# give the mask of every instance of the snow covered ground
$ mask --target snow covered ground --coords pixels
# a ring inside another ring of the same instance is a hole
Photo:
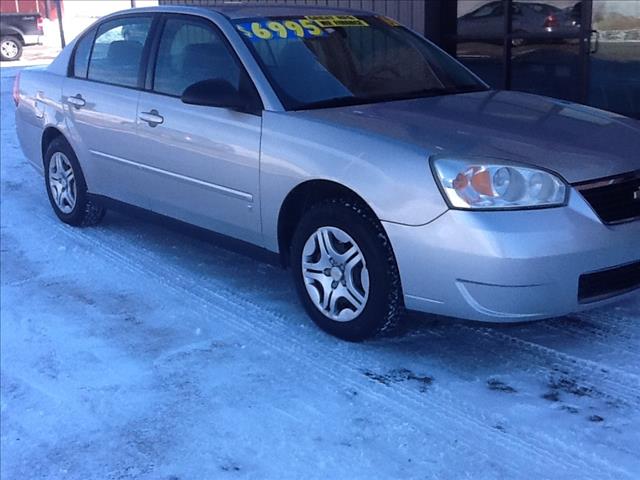
[[[1,90],[1,478],[127,479],[296,478],[348,479],[369,478],[482,479],[486,478],[627,479],[640,478],[640,295],[602,310],[538,323],[498,327],[440,319],[415,318],[405,337],[349,345],[325,335],[310,323],[295,299],[288,272],[151,221],[110,212],[101,227],[77,230],[59,223],[48,205],[42,181],[25,161],[15,135],[10,87],[16,70],[3,68]]]

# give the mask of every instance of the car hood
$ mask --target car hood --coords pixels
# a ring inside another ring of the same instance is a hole
[[[295,112],[308,119],[391,139],[425,149],[425,155],[443,154],[464,157],[489,157],[520,162],[555,171],[571,183],[611,176],[640,169],[640,122],[623,116],[568,102],[524,93],[503,91],[487,91],[400,101]]]

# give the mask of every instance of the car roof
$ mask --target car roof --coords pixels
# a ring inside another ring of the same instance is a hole
[[[255,4],[247,3],[231,2],[227,4],[217,5],[202,7],[209,10],[213,10],[233,20],[247,18],[278,16],[289,16],[293,17],[313,15],[356,15],[370,12],[354,9],[318,6],[274,5]]]
[[[231,2],[224,4],[199,6],[201,5],[167,5],[138,8],[134,10],[141,13],[145,12],[154,13],[152,12],[170,13],[194,13],[199,12],[203,14],[215,12],[226,17],[231,20],[267,17],[293,17],[319,15],[373,15],[373,13],[365,10],[332,7],[292,5],[272,5],[238,2]],[[131,13],[131,10],[125,10],[111,14],[113,16]]]

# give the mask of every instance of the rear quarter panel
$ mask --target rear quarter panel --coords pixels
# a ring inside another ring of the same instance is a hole
[[[41,68],[23,69],[20,73],[20,100],[16,110],[16,128],[20,144],[27,159],[39,172],[43,173],[42,137],[44,130],[49,127],[54,127],[64,133],[65,126],[61,95],[64,77]]]

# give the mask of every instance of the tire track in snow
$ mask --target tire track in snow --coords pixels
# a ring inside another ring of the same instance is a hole
[[[596,309],[578,312],[569,316],[579,319],[585,318],[589,321],[594,322],[598,322],[598,325],[601,329],[603,325],[608,327],[625,328],[632,326],[637,325],[637,318],[633,318],[632,315],[636,314],[640,308],[640,290],[637,290],[626,297],[627,301],[619,303],[614,303],[605,308],[604,306]],[[635,337],[640,336],[639,332],[626,332]]]
[[[514,356],[518,354],[515,365],[520,370],[542,378],[547,381],[564,380],[575,382],[575,389],[584,391],[590,396],[608,400],[614,405],[623,405],[635,409],[640,402],[640,376],[608,366],[601,363],[582,359],[545,346],[497,331],[490,327],[456,324],[456,329],[467,331],[470,335],[460,341],[469,343],[469,348],[476,348],[480,351],[490,351],[504,363],[514,363]],[[424,339],[425,343],[442,335],[439,331],[428,328],[410,336],[412,340]],[[504,354],[497,347],[505,345],[514,347]],[[621,376],[623,379],[612,378],[612,374]]]
[[[611,312],[605,312],[601,310],[595,310],[587,313],[582,312],[571,315],[571,317],[587,322],[591,327],[595,331],[601,332],[603,336],[611,335],[622,340],[640,342],[640,336],[632,331],[637,324],[639,320],[629,318],[631,315],[636,314],[640,311],[640,302],[636,302],[637,308],[636,310],[616,308],[615,313]],[[640,299],[640,292],[637,297]]]
[[[518,350],[527,356],[527,362],[521,366],[523,370],[548,377],[564,374],[579,382],[579,386],[589,389],[594,395],[611,400],[616,403],[634,406],[640,403],[640,377],[608,365],[587,360],[531,342],[505,334],[490,328],[484,327],[466,325],[463,327],[470,330],[475,343],[484,342],[485,348],[491,348],[497,344],[517,344]],[[215,291],[225,291],[225,297],[234,298],[236,303],[242,302],[262,312],[266,312],[288,325],[297,319],[256,302],[253,298],[241,294],[215,279],[208,277],[205,282],[215,282]],[[166,262],[151,250],[144,248],[142,253],[150,259],[152,265],[159,263],[183,276],[188,282],[193,280],[184,277],[184,270],[179,267],[166,265]],[[118,242],[118,235],[111,230],[99,227],[102,231],[100,235],[92,235],[93,240],[100,243],[105,242],[107,236],[115,236],[114,241]],[[137,247],[131,254],[137,256],[141,253]],[[212,289],[207,287],[207,283],[198,283],[212,293]],[[512,361],[511,357],[503,356],[505,362]]]
[[[621,400],[630,406],[637,406],[640,402],[640,377],[622,370],[593,361],[570,355],[543,345],[519,338],[487,327],[462,325],[459,327],[480,336],[490,336],[518,346],[521,350],[524,349],[548,358],[560,373],[573,374],[575,378],[581,380],[582,384],[595,392],[599,392],[606,398],[613,400]]]
[[[561,319],[552,323],[547,322],[543,325],[543,329],[549,332],[553,332],[564,335],[569,335],[574,338],[588,341],[593,344],[599,345],[608,349],[626,353],[628,355],[630,364],[639,374],[640,372],[640,352],[638,349],[628,345],[631,342],[639,343],[640,339],[635,339],[631,336],[617,334],[606,329],[600,328],[592,323],[578,319]],[[577,325],[576,322],[582,322]]]
[[[307,348],[296,341],[292,342],[290,337],[286,337],[286,347],[283,347],[283,335],[273,333],[266,325],[249,322],[244,318],[254,316],[244,309],[232,304],[232,308],[226,309],[217,304],[226,301],[223,296],[216,293],[214,302],[210,297],[203,298],[196,290],[179,287],[168,279],[181,281],[183,277],[179,274],[166,275],[156,271],[150,271],[147,265],[143,266],[140,262],[132,263],[129,258],[101,245],[101,255],[94,254],[92,249],[87,249],[84,253],[94,257],[112,260],[117,268],[123,271],[149,277],[182,299],[189,298],[197,304],[201,313],[205,318],[215,313],[217,318],[231,328],[242,333],[247,338],[263,344],[267,347],[288,357],[292,363],[299,363],[303,365],[302,371],[319,373],[331,385],[341,385],[354,389],[380,405],[380,411],[391,410],[398,414],[409,424],[418,424],[427,429],[435,440],[437,436],[444,436],[447,440],[441,439],[443,449],[453,444],[464,444],[469,457],[479,456],[478,447],[468,442],[469,436],[465,435],[463,440],[456,434],[457,430],[450,432],[441,432],[439,420],[428,416],[416,420],[416,412],[406,406],[415,402],[411,399],[404,399],[401,392],[390,392],[400,397],[390,404],[389,392],[380,387],[365,380],[357,371],[353,371],[356,375],[350,378],[335,372],[343,372],[346,366],[333,362],[333,368],[325,367],[318,363],[317,358],[321,357],[326,360],[323,354],[313,353],[313,348]],[[81,234],[77,235],[69,227],[55,226],[64,234],[75,241],[79,240],[94,246],[98,244]],[[510,472],[510,476],[515,477],[520,470],[517,464],[508,466],[506,470]],[[488,453],[482,455],[482,462],[490,462],[492,456]],[[548,462],[550,458],[542,457],[543,462]],[[582,468],[576,464],[575,469]]]
[[[563,373],[572,374],[577,380],[581,380],[583,386],[600,393],[606,398],[621,401],[628,405],[637,405],[640,401],[640,377],[611,366],[585,359],[504,333],[489,327],[483,327],[480,323],[476,326],[464,325],[460,327],[472,332],[474,342],[483,341],[488,349],[492,344],[517,344],[519,352],[529,352],[528,360],[523,369],[536,373],[556,374],[559,368]],[[221,291],[225,291],[225,298],[233,298],[236,303],[240,302],[262,312],[266,312],[288,325],[297,319],[259,303],[252,298],[241,294],[215,279],[207,277],[207,282],[215,282],[215,291],[200,282],[198,285],[213,294]],[[194,282],[184,275],[184,270],[179,267],[168,265],[156,254],[145,248],[136,248],[131,253],[136,256],[145,255],[153,265],[162,264],[164,269],[169,269],[189,282]],[[91,235],[91,241],[107,246],[105,233],[115,236],[115,243],[119,240],[113,230],[97,227],[102,231],[100,235]],[[549,364],[553,365],[553,369],[549,369]],[[505,357],[505,361],[513,360]],[[584,375],[587,371],[589,378]]]
[[[258,340],[300,362],[305,358],[306,368],[322,370],[333,382],[347,384],[380,401],[384,407],[389,408],[389,400],[394,396],[393,408],[402,411],[411,423],[419,422],[441,435],[438,422],[429,421],[435,411],[449,418],[455,418],[461,432],[466,430],[465,439],[470,438],[480,430],[482,434],[477,443],[466,446],[474,452],[490,438],[497,445],[504,445],[505,437],[509,438],[509,449],[516,454],[526,453],[527,457],[534,456],[542,462],[553,462],[559,468],[565,469],[570,466],[569,471],[598,472],[596,477],[609,476],[616,472],[612,478],[629,474],[601,458],[569,448],[562,442],[547,435],[535,434],[536,442],[528,431],[525,436],[518,432],[501,432],[479,419],[488,418],[487,414],[469,405],[464,405],[461,400],[439,386],[434,389],[435,395],[424,395],[395,383],[391,389],[373,384],[364,389],[361,370],[348,365],[350,358],[344,358],[342,362],[336,362],[334,352],[329,356],[315,345],[300,342],[297,338],[287,337],[287,349],[281,346],[282,334],[273,329],[274,324],[290,331],[291,321],[286,316],[268,309],[240,296],[223,285],[216,285],[216,291],[184,276],[182,271],[164,264],[162,260],[149,253],[141,253],[139,248],[131,249],[127,239],[117,244],[116,249],[99,239],[99,229],[95,235],[58,225],[58,229],[74,240],[82,240],[94,245],[98,250],[128,270],[153,277],[178,294],[198,301],[207,313],[213,306],[220,314],[221,319],[227,317],[235,310],[240,310],[240,314],[233,313],[232,323],[242,323],[252,337],[256,337],[256,330],[261,330]],[[278,322],[255,324],[242,319],[246,315],[253,318],[269,316]],[[317,364],[317,356],[325,359],[332,358],[333,367],[328,369]],[[346,378],[333,373],[348,368],[355,378]],[[417,420],[415,410],[406,408],[409,403],[417,409],[426,411]],[[179,280],[180,286],[167,282],[167,278]],[[226,303],[228,308],[222,308],[218,303]],[[265,334],[272,338],[267,341]],[[517,471],[517,463],[512,467]],[[121,253],[128,249],[128,254]],[[432,396],[440,397],[437,401]],[[183,285],[191,283],[188,288]],[[455,440],[461,441],[456,435]],[[141,257],[146,257],[144,263]]]

